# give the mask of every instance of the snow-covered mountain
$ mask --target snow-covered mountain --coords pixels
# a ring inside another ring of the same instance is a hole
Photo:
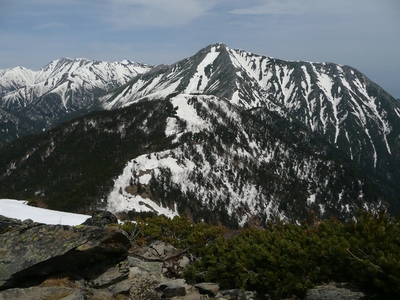
[[[23,101],[11,101],[10,95],[27,96],[16,89],[3,96],[4,111],[26,112],[28,116],[50,120],[53,112],[64,111],[64,116],[72,117],[71,111],[84,115],[37,136],[18,140],[0,149],[0,196],[21,199],[38,197],[52,208],[83,212],[95,206],[106,207],[114,212],[156,212],[170,215],[185,214],[197,220],[203,219],[226,224],[262,223],[275,217],[295,221],[307,218],[311,209],[320,217],[349,218],[362,208],[376,211],[382,207],[400,216],[400,189],[396,181],[400,176],[400,104],[364,75],[351,67],[330,63],[317,63],[282,60],[229,48],[223,44],[214,44],[201,50],[193,56],[171,65],[162,65],[146,69],[117,87],[106,93],[92,90],[89,98],[85,91],[93,86],[86,82],[99,82],[84,66],[85,76],[66,72],[65,79],[52,69],[61,62],[51,64],[44,77],[59,78],[41,85],[44,90],[50,84],[57,93],[50,92],[23,107]],[[61,96],[65,86],[70,92],[71,98]],[[22,80],[8,80],[10,89]],[[19,73],[30,74],[28,70],[20,69]],[[83,114],[94,108],[100,111]],[[46,108],[49,115],[40,115]],[[4,78],[13,78],[2,72]],[[58,123],[62,120],[57,112]]]
[[[395,188],[389,181],[363,171],[340,151],[308,130],[305,126],[294,120],[289,120],[266,108],[254,110],[244,110],[231,102],[215,96],[179,94],[149,101],[141,101],[117,110],[95,112],[64,124],[35,137],[20,139],[0,149],[0,193],[2,197],[23,199],[38,198],[53,209],[84,212],[94,207],[104,207],[115,213],[140,212],[162,213],[168,215],[185,214],[197,221],[203,220],[229,225],[262,224],[277,217],[285,220],[298,221],[308,217],[311,209],[321,218],[327,217],[350,218],[361,208],[377,211],[382,208],[388,208],[390,212],[398,213],[395,203],[399,200]]]
[[[333,145],[343,151],[357,163],[372,170],[378,169],[382,172],[387,172],[387,167],[393,159],[400,160],[398,141],[400,137],[400,105],[395,99],[357,70],[348,66],[331,63],[317,63],[297,61],[287,61],[229,48],[223,44],[214,44],[201,50],[193,56],[168,66],[159,66],[135,78],[125,85],[101,97],[103,109],[111,109],[129,105],[144,98],[161,97],[174,93],[214,95],[227,100],[244,109],[251,109],[265,107],[287,118],[294,118],[302,123],[313,132],[322,136]],[[388,172],[385,176],[394,176]]]
[[[104,92],[124,84],[133,77],[149,70],[151,66],[137,63],[127,60],[113,63],[83,59],[75,59],[63,58],[52,62],[38,71],[34,71],[20,67],[0,71],[0,108],[6,109],[11,113],[15,113],[33,121],[36,130],[51,127],[61,122],[91,111],[96,104],[96,98]]]

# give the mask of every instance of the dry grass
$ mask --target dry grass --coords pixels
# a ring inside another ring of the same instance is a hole
[[[63,287],[74,288],[78,288],[79,286],[67,276],[60,275],[62,276],[58,276],[50,277],[44,280],[40,285],[40,286],[45,287]]]

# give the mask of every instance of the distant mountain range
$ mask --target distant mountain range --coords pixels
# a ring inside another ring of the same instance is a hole
[[[132,77],[149,70],[151,66],[137,63],[126,60],[121,62],[110,63],[101,61],[93,61],[85,59],[74,59],[64,58],[53,61],[38,71],[34,71],[21,67],[4,70],[0,70],[0,131],[1,139],[0,146],[22,135],[38,132],[44,129],[52,128],[56,125],[73,118],[90,112],[96,104],[97,97],[105,92],[128,82]]]
[[[400,214],[399,189],[395,178],[400,178],[400,103],[354,68],[336,64],[281,60],[230,48],[223,44],[215,44],[202,49],[194,55],[171,65],[149,66],[126,61],[113,64],[83,60],[61,60],[53,62],[37,73],[21,68],[0,71],[0,122],[3,146],[0,150],[0,197],[35,198],[53,208],[71,211],[86,211],[92,207],[104,206],[115,212],[150,211],[172,215],[185,214],[196,220],[202,219],[232,225],[261,224],[276,217],[292,221],[308,218],[311,209],[320,217],[349,218],[362,208],[373,210],[386,208],[394,214]],[[62,124],[39,135],[14,140],[19,136],[53,127]]]

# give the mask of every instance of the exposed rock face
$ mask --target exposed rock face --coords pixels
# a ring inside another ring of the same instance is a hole
[[[22,226],[22,222],[19,220],[5,217],[1,215],[0,216],[0,234],[4,233],[17,227]]]
[[[29,284],[31,280],[35,281],[55,273],[70,272],[78,272],[83,275],[90,266],[90,273],[94,269],[109,268],[109,264],[122,259],[127,256],[127,251],[131,245],[126,233],[115,227],[100,228],[89,226],[80,226],[46,225],[33,223],[24,223],[7,231],[1,235],[0,244],[0,290]]]
[[[94,226],[101,227],[109,225],[118,223],[118,220],[116,216],[110,212],[106,211],[98,210],[93,213],[91,218],[87,219],[82,225]]]
[[[305,300],[331,300],[335,299],[350,300],[354,300],[367,299],[365,294],[355,287],[349,284],[343,283],[334,283],[326,285],[318,286],[313,289],[308,290]]]

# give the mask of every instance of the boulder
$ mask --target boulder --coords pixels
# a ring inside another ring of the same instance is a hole
[[[185,296],[186,294],[186,290],[188,286],[183,279],[177,279],[175,280],[171,280],[162,283],[155,288],[156,291],[162,292],[163,296],[167,298],[169,298],[181,296]]]
[[[89,218],[84,222],[81,224],[84,225],[102,227],[112,224],[117,224],[118,220],[116,216],[110,212],[106,211],[98,210],[93,213],[91,218]]]
[[[219,289],[219,285],[214,283],[205,282],[203,283],[199,283],[195,285],[195,289],[196,287],[198,289],[200,294],[205,294],[209,296],[214,297],[218,294]]]
[[[135,257],[128,257],[128,259],[130,267],[138,267],[143,270],[150,273],[161,273],[162,271],[163,264],[164,263],[155,261],[155,262],[144,261],[139,259]]]
[[[186,256],[182,256],[182,258],[178,261],[179,265],[179,267],[183,269],[187,267],[189,265],[190,261],[188,257]]]
[[[124,294],[129,294],[132,287],[132,282],[128,279],[127,279],[110,286],[107,288],[113,295]]]
[[[91,281],[91,285],[97,288],[102,288],[107,287],[114,284],[122,281],[127,278],[128,278],[130,270],[129,267],[128,262],[126,259],[125,261],[120,263],[115,266],[112,267]]]
[[[256,292],[249,291],[245,291],[240,289],[232,289],[228,290],[221,290],[216,297],[217,299],[238,300],[254,300],[263,299],[265,298],[260,298],[258,297]]]
[[[92,275],[94,271],[100,273],[116,262],[121,261],[127,256],[127,252],[131,245],[126,233],[116,227],[69,226],[61,225],[46,225],[32,222],[26,223],[15,229],[7,231],[0,236],[0,290],[16,287],[34,285],[50,275],[65,272],[71,274],[75,273],[82,277]]]
[[[357,288],[349,284],[345,283],[332,283],[324,285],[318,286],[312,289],[308,290],[305,299],[308,300],[335,300],[339,299],[344,300],[352,300],[365,299],[366,295],[361,291]]]
[[[0,234],[19,228],[24,225],[23,224],[22,221],[21,221],[17,219],[8,218],[1,215],[0,216]]]

